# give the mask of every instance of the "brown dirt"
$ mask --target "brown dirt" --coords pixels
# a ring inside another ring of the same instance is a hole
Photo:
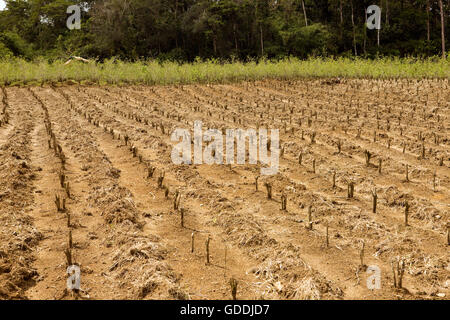
[[[450,197],[449,112],[450,93],[448,80],[391,81],[345,80],[271,81],[238,84],[153,87],[138,86],[120,87],[68,86],[2,89],[0,95],[0,299],[231,299],[229,279],[238,280],[238,299],[448,299],[450,292],[448,242]],[[283,152],[278,175],[259,178],[256,192],[255,177],[260,175],[260,165],[174,165],[170,157],[173,143],[169,137],[175,128],[192,129],[194,120],[202,120],[204,128],[279,128]],[[72,261],[81,267],[81,292],[67,292],[66,285],[68,264],[64,252],[69,246],[69,232],[72,236]],[[367,269],[372,264],[381,269],[381,290],[371,290],[366,287]],[[392,266],[398,259],[405,262],[403,288],[394,288]],[[180,223],[180,212],[173,205],[176,193],[181,194],[181,207],[185,211],[184,227]],[[56,212],[55,194],[66,199],[65,212]],[[377,213],[372,213],[372,193],[375,188],[378,196]],[[273,185],[273,200],[267,199],[264,182]],[[347,187],[350,182],[355,183],[355,197],[348,200]],[[410,205],[409,224],[404,224],[405,200]],[[308,206],[312,206],[313,230],[308,230]],[[210,264],[206,263],[205,240],[210,239]],[[287,194],[287,210],[281,210],[281,193]],[[164,173],[163,188],[158,188],[158,177]],[[195,251],[191,253],[191,234],[195,238]],[[329,228],[329,247],[326,246],[326,224]],[[365,150],[373,154],[367,166]],[[364,241],[364,260],[361,266],[361,246]],[[149,167],[155,168],[153,175],[148,177]],[[337,185],[331,186],[334,171]],[[406,182],[406,165],[410,178]],[[133,157],[132,146],[138,149]],[[383,169],[378,171],[379,158]]]

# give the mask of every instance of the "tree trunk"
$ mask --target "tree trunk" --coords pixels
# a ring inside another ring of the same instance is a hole
[[[377,29],[377,46],[380,47],[380,29]]]
[[[443,0],[439,0],[440,9],[441,17],[441,30],[442,48],[442,56],[445,60],[446,56],[445,39],[445,30],[444,17],[444,13]]]
[[[377,29],[377,46],[379,49],[380,45],[380,29]],[[383,10],[382,5],[382,0],[380,0],[380,10],[381,8],[380,16],[380,20],[381,22],[381,18],[382,8]]]
[[[386,25],[389,25],[389,0],[386,0],[386,23],[385,21]]]
[[[343,43],[343,31],[344,27],[343,12],[343,0],[340,0],[340,9],[339,7],[340,15],[340,39]]]
[[[353,1],[353,0],[350,1],[351,7],[351,18],[353,30],[353,39],[354,51],[356,57],[358,55],[357,51],[356,40],[355,27],[354,18]]]
[[[175,34],[175,41],[176,47],[178,50],[178,17],[177,13],[178,9],[178,0],[176,0],[175,5],[175,15],[176,29],[177,27]]]
[[[305,20],[305,25],[308,26],[308,23],[306,11],[305,7],[304,0],[302,0],[302,4],[303,12]]]
[[[367,28],[365,24],[363,27],[364,38],[363,41],[363,51],[364,55],[366,55],[366,51],[367,37]]]
[[[365,22],[363,26],[363,52],[365,56],[367,54],[366,50],[367,44],[367,29],[368,31],[367,24],[367,12],[365,7],[364,10],[364,16]]]
[[[427,41],[430,42],[430,32],[431,34],[430,26],[430,0],[427,0],[426,8],[427,14]]]
[[[234,23],[233,26],[234,39],[235,45],[236,55],[238,51],[238,44],[236,32],[236,23]]]
[[[264,46],[263,31],[262,25],[260,22],[260,38],[261,52],[261,56],[264,56]]]

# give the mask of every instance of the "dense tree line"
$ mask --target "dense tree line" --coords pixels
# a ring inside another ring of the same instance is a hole
[[[29,59],[38,56],[54,58],[76,55],[101,58],[114,57],[125,59],[153,58],[191,61],[197,58],[251,59],[260,57],[277,58],[288,56],[306,57],[310,55],[354,55],[372,57],[377,55],[416,56],[440,55],[445,44],[441,41],[450,33],[448,20],[450,9],[450,0],[200,0],[6,0],[6,10],[0,12],[0,56],[21,56]],[[375,4],[382,8],[381,30],[368,30],[365,26],[367,6]],[[67,7],[76,3],[82,7],[82,26],[80,30],[70,30],[66,27]]]

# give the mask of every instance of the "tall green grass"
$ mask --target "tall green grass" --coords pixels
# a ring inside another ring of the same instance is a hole
[[[220,63],[212,61],[200,61],[192,63],[180,64],[172,62],[159,63],[155,61],[124,62],[108,60],[103,63],[83,63],[75,61],[66,66],[62,60],[51,63],[44,61],[29,62],[19,59],[0,61],[0,85],[29,84],[72,81],[83,83],[88,82],[107,84],[177,84],[227,82],[246,80],[259,80],[268,78],[283,79],[344,77],[345,78],[373,78],[377,79],[396,78],[450,78],[450,58],[446,60],[436,58],[422,59],[411,59],[385,58],[374,60],[352,59],[345,58],[329,59],[313,58],[306,60],[292,58],[279,61],[272,61]]]

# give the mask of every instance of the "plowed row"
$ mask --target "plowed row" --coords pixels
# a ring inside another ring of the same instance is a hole
[[[235,84],[152,87],[137,86],[117,87],[64,86],[2,89],[0,99],[0,299],[231,299],[230,279],[238,280],[237,299],[448,299],[450,292],[448,242],[450,195],[449,144],[450,88],[448,80],[310,80],[285,82],[267,81]],[[177,165],[172,163],[171,152],[177,141],[171,141],[171,133],[177,128],[193,130],[193,122],[202,119],[204,129],[264,128],[279,129],[282,152],[278,175],[260,177],[260,165]],[[81,291],[73,293],[66,290],[67,248],[71,251],[72,262],[81,267]],[[381,269],[381,290],[367,288],[368,265]],[[394,287],[394,272],[398,263],[405,265],[402,287]],[[57,212],[55,196],[65,199],[65,209]],[[267,197],[265,184],[272,185],[272,200]],[[209,237],[210,262],[206,263],[206,242]],[[281,195],[287,196],[287,209],[281,209]],[[347,196],[350,183],[355,187],[353,199]],[[373,193],[377,194],[377,209],[373,212]],[[180,206],[176,209],[173,201],[180,194]],[[409,207],[408,221],[405,225],[405,205]],[[182,210],[184,214],[184,226],[180,224]]]

